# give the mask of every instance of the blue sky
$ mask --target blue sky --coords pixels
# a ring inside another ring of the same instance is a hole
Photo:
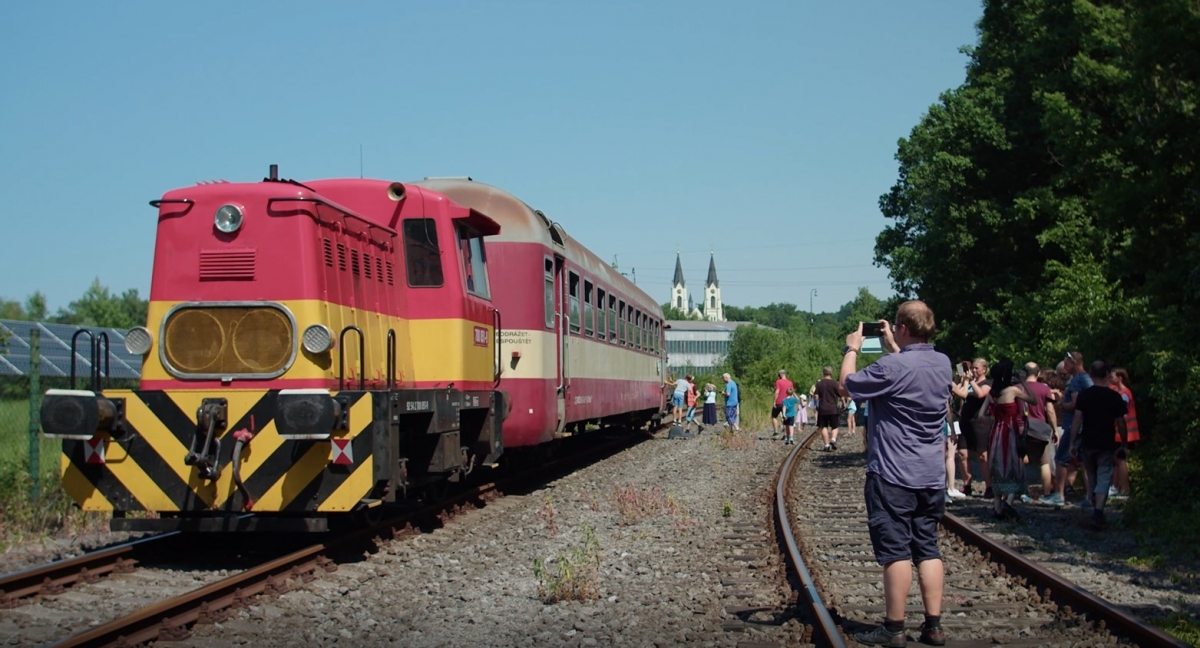
[[[812,288],[817,312],[835,310],[864,286],[880,297],[892,294],[885,270],[872,265],[874,237],[886,225],[876,201],[896,181],[895,149],[941,92],[962,83],[966,58],[957,48],[974,43],[979,2],[918,0],[903,2],[590,2],[559,0],[487,2],[12,2],[0,3],[0,160],[5,235],[0,246],[0,298],[20,300],[41,289],[54,310],[79,297],[95,276],[117,293],[131,287],[147,296],[156,217],[146,202],[171,189],[204,180],[256,181],[276,162],[285,178],[358,177],[361,159],[365,176],[398,180],[461,174],[505,188],[546,213],[604,259],[613,259],[659,302],[668,302],[675,252],[681,252],[689,289],[699,291],[714,251],[725,303],[744,306],[790,301],[806,311]]]

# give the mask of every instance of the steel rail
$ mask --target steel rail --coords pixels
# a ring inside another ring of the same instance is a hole
[[[781,467],[775,491],[775,519],[778,530],[786,547],[785,556],[791,568],[797,576],[801,584],[800,594],[816,621],[827,645],[837,648],[845,648],[845,644],[837,624],[824,603],[803,559],[792,528],[792,519],[788,511],[787,504],[792,474],[796,464],[796,460],[801,451],[806,451],[809,445],[818,434],[814,431],[809,437],[799,444],[788,454]]]
[[[1004,565],[1009,572],[1023,577],[1037,587],[1049,589],[1051,598],[1097,620],[1102,620],[1114,633],[1132,639],[1138,646],[1151,647],[1188,648],[1188,644],[1157,628],[1141,621],[1132,615],[1089,592],[1085,589],[1032,561],[1005,545],[991,538],[953,514],[945,513],[942,519],[942,525],[967,543],[991,554],[991,560]]]
[[[337,565],[326,555],[373,538],[378,542],[381,534],[389,531],[397,538],[408,523],[415,519],[450,510],[466,501],[500,490],[501,482],[482,484],[442,501],[367,528],[356,530],[328,542],[317,543],[203,587],[141,609],[128,615],[48,645],[61,648],[80,646],[135,645],[158,640],[183,639],[189,634],[189,627],[198,622],[210,622],[225,609],[246,604],[250,598],[266,593],[288,592],[290,578],[309,578],[316,570],[336,571]],[[632,434],[603,443],[598,447],[541,465],[535,472],[515,476],[507,481],[514,483],[536,479],[540,475],[555,475],[585,462],[614,453],[622,447],[638,443],[643,437]]]
[[[138,561],[133,556],[149,544],[163,541],[178,534],[173,532],[131,541],[64,560],[60,560],[27,569],[0,575],[0,608],[10,608],[18,605],[20,600],[40,594],[57,594],[67,587],[82,581],[91,582],[109,574],[129,572]]]

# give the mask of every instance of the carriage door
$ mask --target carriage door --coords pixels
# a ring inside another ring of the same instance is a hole
[[[564,430],[566,419],[566,397],[569,384],[567,357],[569,337],[568,333],[570,324],[566,293],[566,282],[564,278],[564,258],[556,254],[553,263],[553,277],[547,276],[547,291],[551,288],[550,282],[553,281],[553,293],[555,322],[556,410],[557,414],[555,436],[560,435]],[[546,264],[552,263],[548,259]]]

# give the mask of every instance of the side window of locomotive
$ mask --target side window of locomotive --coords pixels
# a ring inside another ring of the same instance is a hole
[[[555,324],[555,310],[554,265],[552,259],[546,258],[544,261],[544,291],[545,313],[545,325],[547,329],[553,329]]]
[[[607,340],[606,313],[606,292],[602,289],[597,289],[597,298],[596,302],[597,316],[596,322],[597,330],[597,337],[602,341]]]
[[[465,287],[468,293],[484,299],[490,299],[490,288],[484,243],[483,237],[467,227],[461,226],[458,229],[460,251],[462,259]]]
[[[444,284],[440,248],[438,242],[436,221],[432,219],[409,219],[404,221],[403,227],[408,285],[414,287],[438,287]]]
[[[569,273],[569,304],[570,332],[575,333],[579,333],[580,329],[580,285],[579,276],[573,271]]]
[[[595,330],[594,311],[593,303],[594,291],[593,283],[585,278],[584,285],[584,312],[583,323],[586,335],[592,336]]]
[[[626,305],[623,299],[619,303],[618,321],[619,323],[619,343],[623,346],[626,342]]]

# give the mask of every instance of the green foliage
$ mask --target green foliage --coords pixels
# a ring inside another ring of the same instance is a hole
[[[79,300],[71,302],[67,309],[60,309],[54,318],[57,322],[82,325],[125,329],[145,324],[147,319],[148,302],[140,298],[137,289],[129,289],[119,295],[112,293],[107,287],[102,285],[97,277]]]
[[[1195,35],[1200,29],[1200,6],[1190,0],[1141,3],[1129,0],[1017,1],[988,0],[979,27],[979,42],[970,50],[965,83],[944,93],[898,147],[899,179],[880,200],[881,212],[892,221],[876,240],[876,261],[887,267],[900,298],[923,298],[939,316],[938,346],[955,357],[1006,356],[1052,366],[1069,348],[1128,367],[1133,377],[1142,433],[1149,445],[1130,515],[1146,533],[1169,533],[1183,547],[1200,542],[1200,502],[1176,498],[1175,488],[1200,479],[1200,353],[1194,344],[1200,331],[1200,184],[1200,57],[1195,56]]]
[[[599,594],[598,580],[601,561],[601,547],[593,529],[589,525],[583,524],[583,541],[548,561],[541,558],[535,559],[533,567],[534,577],[538,580],[539,596],[546,604],[566,600],[595,600]]]
[[[698,321],[702,319],[702,318],[687,314],[686,312],[676,307],[673,304],[669,303],[660,304],[664,314],[664,320],[681,321],[687,320]]]

